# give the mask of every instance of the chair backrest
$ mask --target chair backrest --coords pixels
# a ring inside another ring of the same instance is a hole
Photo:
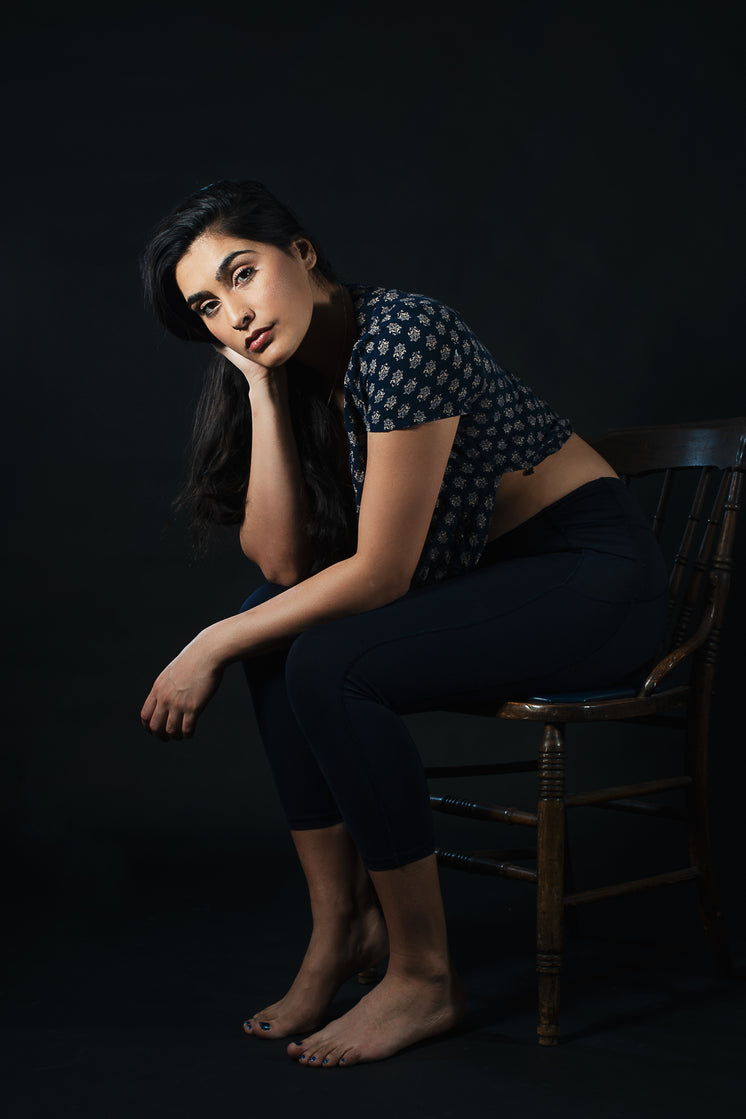
[[[606,459],[629,486],[632,480],[658,476],[652,520],[653,530],[659,539],[675,530],[677,543],[671,564],[669,622],[660,655],[669,654],[685,642],[701,626],[707,610],[712,621],[704,655],[709,667],[714,665],[733,563],[736,521],[746,461],[746,417],[730,419],[614,430],[594,442],[595,449]],[[672,510],[674,525],[666,521]]]

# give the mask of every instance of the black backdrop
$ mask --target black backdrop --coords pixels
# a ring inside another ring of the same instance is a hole
[[[730,4],[486,4],[464,0],[459,4],[127,4],[121,10],[75,4],[61,16],[15,6],[6,38],[6,218],[4,427],[6,542],[5,717],[8,777],[3,783],[11,881],[31,895],[119,899],[156,867],[171,872],[242,856],[256,842],[285,851],[283,829],[238,669],[230,671],[191,743],[162,745],[141,733],[138,710],[156,672],[204,623],[234,610],[261,577],[229,537],[220,538],[207,562],[191,566],[183,526],[169,517],[205,353],[166,338],[142,311],[137,257],[155,220],[184,194],[218,177],[258,177],[291,205],[320,238],[343,279],[380,282],[433,295],[461,310],[503,364],[523,376],[588,438],[612,426],[743,414],[741,286],[744,254],[743,37]],[[724,849],[742,740],[732,691],[737,668],[722,666],[714,785]],[[744,593],[738,569],[726,651],[743,668]],[[454,727],[436,719],[428,722],[424,750],[454,751]]]

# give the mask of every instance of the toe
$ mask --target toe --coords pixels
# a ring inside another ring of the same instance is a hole
[[[325,1054],[322,1060],[322,1066],[327,1068],[336,1067],[339,1063],[341,1058],[344,1054],[344,1046],[336,1045],[327,1052]]]
[[[244,1031],[248,1034],[255,1037],[271,1038],[275,1030],[277,1024],[273,1021],[262,1018],[253,1017],[245,1021],[243,1025]]]
[[[330,1043],[325,1037],[325,1033],[321,1032],[310,1036],[299,1043],[290,1043],[287,1048],[288,1055],[302,1063],[314,1067],[321,1064],[327,1055],[330,1048]]]
[[[324,1042],[321,1034],[315,1033],[302,1039],[300,1043],[291,1042],[288,1046],[288,1051],[289,1055],[297,1058],[300,1052],[304,1053],[308,1057],[317,1050],[320,1042]]]
[[[323,1067],[324,1060],[328,1057],[325,1048],[308,1048],[299,1059],[299,1063],[312,1068],[319,1068]]]

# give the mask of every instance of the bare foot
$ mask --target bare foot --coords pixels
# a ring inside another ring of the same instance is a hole
[[[319,1067],[350,1066],[354,1064],[384,1059],[412,1044],[450,1029],[460,1021],[465,1011],[465,998],[461,981],[452,969],[444,974],[427,976],[393,975],[389,972],[377,988],[362,998],[357,1006],[299,1044],[290,1043],[287,1053],[304,1065]]]
[[[245,1032],[257,1037],[276,1039],[316,1028],[324,1020],[329,1004],[343,983],[357,973],[373,967],[384,958],[388,950],[388,940],[385,923],[378,907],[374,906],[361,915],[322,929],[315,926],[306,954],[293,984],[282,999],[258,1012],[243,1024]]]

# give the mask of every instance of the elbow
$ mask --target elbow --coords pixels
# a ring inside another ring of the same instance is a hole
[[[287,588],[291,587],[303,581],[306,577],[307,573],[299,568],[294,566],[284,565],[258,564],[263,576],[268,583]]]
[[[296,557],[287,555],[267,556],[259,556],[255,555],[247,557],[258,565],[267,582],[288,588],[301,582],[308,577],[308,568]]]
[[[300,557],[283,554],[259,553],[256,547],[250,547],[243,537],[240,542],[242,551],[245,557],[257,565],[266,581],[279,586],[288,587],[293,586],[307,578],[308,574],[308,566],[301,561]]]
[[[370,605],[366,608],[373,609],[387,605],[406,594],[410,589],[413,572],[408,569],[388,565],[384,567],[368,569],[365,580],[369,593]]]
[[[387,588],[388,600],[393,601],[403,596],[410,590],[413,572],[399,572],[388,581]]]

